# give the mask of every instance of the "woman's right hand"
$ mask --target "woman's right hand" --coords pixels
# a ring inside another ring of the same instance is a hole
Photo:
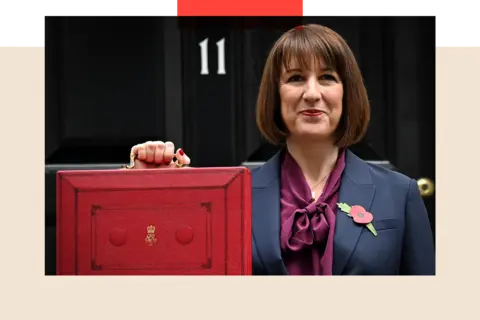
[[[190,159],[180,147],[175,153],[175,147],[173,143],[169,141],[165,142],[161,141],[149,141],[144,143],[136,145],[131,149],[131,155],[135,156],[135,161],[133,169],[165,168],[178,168],[177,164],[182,166],[180,167],[187,167],[190,163]],[[175,155],[176,161],[174,162],[173,160]]]

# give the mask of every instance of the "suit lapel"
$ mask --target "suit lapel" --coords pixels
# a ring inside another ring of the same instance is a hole
[[[368,211],[370,210],[373,200],[375,192],[375,187],[372,182],[368,165],[348,150],[347,149],[346,160],[346,166],[342,177],[339,198],[338,202],[346,203],[351,206],[356,205],[361,205]],[[336,212],[336,221],[334,241],[334,250],[333,275],[341,275],[348,261],[354,250],[364,226],[357,224],[341,210],[337,207]]]
[[[269,274],[276,275],[286,275],[287,271],[283,262],[281,254],[280,237],[280,171],[281,152],[279,152],[252,175],[252,204],[253,208],[252,213],[253,225],[252,229],[254,241],[257,247],[257,250],[262,261]]]

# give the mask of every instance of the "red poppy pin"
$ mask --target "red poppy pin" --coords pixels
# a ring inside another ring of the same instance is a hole
[[[377,233],[372,223],[373,219],[373,215],[369,212],[366,211],[362,206],[356,205],[350,207],[348,204],[344,203],[337,203],[338,207],[350,217],[352,217],[354,221],[355,222],[359,224],[364,224],[371,231],[374,236],[377,236]]]

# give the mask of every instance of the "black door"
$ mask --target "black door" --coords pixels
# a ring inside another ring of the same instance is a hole
[[[129,148],[140,141],[156,139],[167,134],[165,106],[166,93],[165,58],[165,48],[164,23],[163,19],[147,18],[94,18],[73,18],[47,18],[46,23],[46,141],[45,160],[47,164],[70,163],[112,163],[124,161],[125,154],[129,154]]]
[[[258,149],[262,142],[255,123],[255,108],[257,95],[264,63],[271,45],[286,30],[301,23],[302,18],[267,19],[253,18],[182,18],[178,23],[182,39],[182,75],[184,134],[184,144],[186,151],[191,153],[195,166],[225,166],[238,165],[245,161]]]

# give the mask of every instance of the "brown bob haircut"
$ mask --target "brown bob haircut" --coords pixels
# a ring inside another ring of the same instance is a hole
[[[308,70],[314,56],[314,63],[317,64],[321,61],[338,74],[342,82],[344,91],[343,100],[342,115],[335,133],[335,144],[340,147],[347,147],[360,141],[366,133],[370,119],[370,106],[366,90],[361,73],[353,53],[343,38],[331,29],[318,25],[306,25],[291,29],[281,36],[274,45],[267,58],[262,77],[258,95],[256,121],[262,135],[270,142],[277,145],[282,144],[288,135],[288,131],[283,121],[281,114],[279,88],[279,82],[283,68],[288,69],[288,64],[295,60],[303,70]]]

